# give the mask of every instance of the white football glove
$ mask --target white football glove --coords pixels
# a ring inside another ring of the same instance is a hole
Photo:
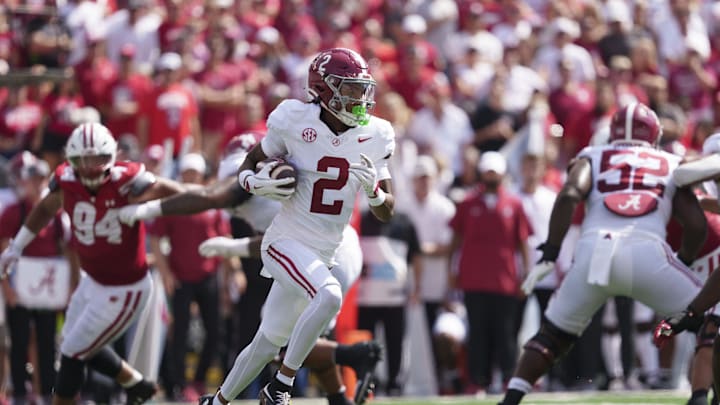
[[[236,256],[241,257],[249,257],[249,244],[250,238],[242,238],[236,239],[225,237],[214,237],[206,240],[198,246],[198,251],[201,256],[206,257],[214,257],[219,256],[227,258]]]
[[[135,223],[135,222],[154,218],[162,215],[160,204],[160,199],[138,204],[132,204],[124,206],[118,210],[118,218],[120,222],[132,227]]]
[[[3,279],[10,275],[14,269],[17,262],[21,255],[21,250],[16,247],[11,241],[6,249],[2,253],[0,256],[0,279]]]
[[[377,183],[377,171],[371,159],[364,154],[360,153],[361,163],[353,163],[349,165],[349,170],[359,181],[367,196],[374,196]]]
[[[521,287],[523,291],[526,295],[530,295],[533,291],[537,283],[541,280],[555,268],[555,263],[548,261],[543,261],[534,265],[523,282]]]
[[[280,187],[295,182],[294,177],[288,177],[280,179],[273,179],[269,176],[271,172],[280,162],[275,161],[264,165],[261,170],[255,173],[250,170],[245,170],[238,175],[239,184],[248,192],[259,196],[263,196],[277,200],[287,200],[294,193],[295,188]]]

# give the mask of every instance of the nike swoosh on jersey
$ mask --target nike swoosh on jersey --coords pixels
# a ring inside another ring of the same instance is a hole
[[[359,144],[360,143],[370,140],[373,137],[362,137],[357,139]]]

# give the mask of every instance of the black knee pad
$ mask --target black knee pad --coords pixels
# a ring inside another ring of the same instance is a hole
[[[537,351],[545,357],[548,361],[552,363],[558,358],[566,354],[578,338],[578,336],[568,333],[560,329],[547,319],[543,318],[539,332],[524,345],[524,349]]]
[[[704,347],[709,347],[713,346],[713,342],[718,335],[718,329],[720,326],[720,317],[716,315],[710,314],[706,314],[703,324],[700,330],[697,335],[696,344],[696,351]]]
[[[73,399],[79,392],[82,386],[84,378],[84,369],[85,363],[78,359],[68,357],[64,355],[61,356],[60,369],[58,372],[54,389],[54,393],[59,397],[65,399]]]
[[[91,358],[87,360],[87,364],[93,369],[112,379],[115,379],[122,369],[122,358],[108,346],[105,346],[100,350]]]

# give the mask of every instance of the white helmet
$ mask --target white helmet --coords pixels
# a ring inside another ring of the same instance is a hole
[[[117,144],[110,131],[104,126],[98,123],[83,123],[74,129],[67,142],[65,149],[66,156],[76,175],[85,186],[93,188],[97,187],[109,179],[110,171],[116,161]]]

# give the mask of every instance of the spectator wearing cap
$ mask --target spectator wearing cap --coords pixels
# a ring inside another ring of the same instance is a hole
[[[99,105],[105,124],[114,136],[119,138],[125,135],[130,135],[137,138],[139,132],[138,127],[139,119],[142,114],[140,110],[143,100],[150,96],[152,91],[152,83],[149,77],[137,71],[133,60],[135,52],[135,45],[127,44],[121,48],[121,55],[118,77],[108,85]]]
[[[158,29],[162,21],[159,15],[149,9],[150,2],[146,0],[128,0],[126,9],[119,10],[106,19],[107,29],[106,41],[108,58],[116,64],[120,61],[122,47],[126,44],[133,44],[136,48],[134,56],[134,61],[142,72],[150,72],[160,53]]]
[[[198,119],[198,109],[195,97],[180,81],[182,62],[180,55],[173,53],[167,53],[162,55],[158,61],[155,84],[152,94],[143,101],[140,106],[141,115],[138,133],[141,147],[157,144],[165,146],[172,143],[173,157],[178,157],[182,151],[191,150],[199,150],[201,146],[201,134]]]
[[[410,12],[418,14],[424,18],[427,25],[425,36],[426,40],[437,50],[443,60],[449,61],[451,55],[446,53],[447,46],[452,39],[453,35],[458,29],[459,11],[457,3],[451,0],[433,0],[422,3],[415,3],[414,7],[410,5],[411,9]]]
[[[9,88],[7,103],[0,110],[0,156],[9,159],[18,152],[24,149],[28,149],[37,128],[40,126],[43,113],[41,106],[36,102],[28,99],[28,90],[27,86],[18,86]]]
[[[165,175],[167,169],[165,167],[165,151],[163,146],[155,144],[147,147],[143,152],[141,157],[141,161],[145,166],[148,171],[156,175],[163,176]]]
[[[439,187],[447,187],[454,175],[460,172],[460,151],[473,142],[473,133],[467,113],[453,103],[451,99],[451,93],[449,81],[444,73],[438,73],[420,89],[419,94],[424,106],[415,113],[406,133],[416,143],[421,154],[434,154],[436,158],[442,161],[444,167],[448,167],[453,172],[440,177],[446,181]]]
[[[557,64],[560,58],[565,57],[572,59],[574,67],[573,77],[580,82],[593,82],[596,76],[595,67],[591,55],[587,50],[573,43],[580,36],[580,27],[575,21],[565,17],[557,17],[546,27],[545,42],[538,50],[532,67],[547,79],[551,91],[561,85]]]
[[[56,340],[58,308],[51,308],[19,298],[17,290],[25,285],[19,285],[16,272],[14,277],[2,280],[2,290],[7,312],[11,348],[10,357],[11,379],[13,386],[13,403],[29,403],[30,399],[26,388],[29,384],[26,366],[28,362],[28,351],[31,346],[37,351],[38,367],[36,371],[39,378],[39,395],[49,404],[55,379]],[[69,228],[69,220],[66,213],[57,213],[52,221],[38,233],[36,238],[27,246],[18,264],[18,271],[45,271],[48,266],[55,266],[54,277],[49,287],[57,294],[70,291],[79,278],[79,270],[76,266],[71,273],[69,261],[65,256],[68,252]],[[19,200],[5,209],[0,216],[0,245],[5,248],[13,236],[20,228],[34,206],[40,201],[47,186],[47,176],[51,173],[47,163],[29,154],[27,158],[19,168],[14,186]],[[0,327],[0,346],[6,349],[7,332],[4,327]],[[35,329],[35,343],[31,342],[31,328]],[[43,288],[38,295],[47,295]],[[60,285],[62,279],[67,284]],[[70,273],[74,277],[66,278]]]
[[[427,67],[436,70],[443,70],[446,61],[438,53],[438,51],[433,44],[426,39],[427,27],[427,23],[424,17],[418,14],[409,14],[402,18],[401,27],[397,41],[400,59],[403,59],[403,53],[408,52],[411,47],[422,49],[426,56],[425,61]]]
[[[450,285],[462,291],[468,316],[469,327],[467,364],[473,389],[485,390],[491,385],[493,365],[501,371],[503,383],[507,383],[511,377],[517,352],[517,329],[519,309],[521,302],[519,295],[520,282],[529,262],[527,240],[532,231],[520,200],[502,185],[507,168],[505,159],[499,152],[486,152],[481,155],[479,166],[481,180],[477,189],[458,205],[456,213],[450,222],[453,234],[450,252],[456,252],[459,257],[457,264],[457,274],[451,274]],[[521,258],[521,268],[517,266],[516,255]]]
[[[221,145],[225,139],[233,135],[237,125],[237,110],[245,96],[244,88],[239,71],[234,64],[227,62],[230,52],[224,39],[220,37],[213,37],[209,38],[210,59],[202,71],[193,78],[197,85],[196,92],[200,109],[200,124],[203,132],[202,143],[202,151],[212,165],[216,164]]]
[[[41,124],[36,131],[32,146],[34,150],[39,150],[42,158],[47,161],[52,171],[62,162],[64,149],[67,140],[72,132],[79,123],[73,119],[81,108],[86,104],[78,87],[77,81],[72,70],[67,69],[65,80],[54,84],[52,90],[41,102],[44,114]]]
[[[167,294],[171,299],[173,322],[169,336],[170,354],[167,359],[171,376],[165,387],[169,398],[176,400],[196,401],[199,393],[205,392],[206,371],[216,359],[219,336],[219,312],[220,298],[218,272],[224,262],[216,258],[206,258],[199,255],[196,247],[206,239],[218,236],[226,236],[230,234],[228,219],[221,210],[210,210],[187,216],[173,216],[158,218],[148,225],[148,232],[150,236],[150,245]],[[192,383],[187,384],[185,379],[187,342],[190,320],[190,307],[193,302],[197,303],[205,332],[205,338]],[[193,184],[203,184],[207,167],[204,159],[200,154],[191,153],[184,155],[179,164],[181,182]],[[169,253],[161,248],[161,238],[166,238],[170,247]]]
[[[446,258],[449,252],[452,233],[449,223],[455,214],[455,206],[452,201],[437,191],[435,184],[438,174],[437,164],[431,156],[421,154],[418,158],[412,173],[413,181],[413,196],[403,206],[403,211],[409,216],[415,227],[420,244],[422,265],[420,275],[415,281],[417,293],[425,308],[426,323],[428,327],[429,339],[433,336],[432,329],[442,305],[446,302],[448,295],[448,262]],[[439,382],[443,382],[442,377],[436,372]]]

